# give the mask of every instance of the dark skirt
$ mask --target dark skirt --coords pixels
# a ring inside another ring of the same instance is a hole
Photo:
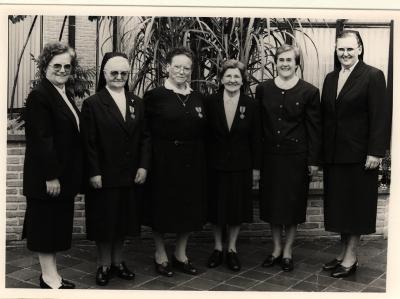
[[[365,170],[364,163],[359,163],[355,164],[329,164],[324,166],[324,209],[325,229],[328,231],[350,234],[370,234],[375,232],[376,226],[377,201],[378,193],[378,169],[370,170]]]
[[[285,155],[264,154],[260,182],[260,218],[265,221],[273,224],[292,225],[305,222],[306,218],[306,213],[309,184],[309,179],[306,153],[299,153],[301,154]]]
[[[27,238],[27,248],[32,251],[44,253],[52,253],[67,250],[71,248],[72,233],[73,227],[74,198],[68,199],[39,199],[27,198],[27,205],[25,215],[22,238]]]
[[[209,175],[208,217],[207,217],[208,221],[214,224],[221,225],[239,225],[244,222],[252,222],[253,209],[252,198],[252,170],[248,170],[235,172],[229,172],[214,170],[210,170]]]
[[[127,236],[137,236],[140,232],[139,209],[139,196],[137,188],[133,187],[121,187],[117,188],[92,189],[86,194],[85,199],[86,221],[87,239],[102,242],[110,242],[123,239]]]

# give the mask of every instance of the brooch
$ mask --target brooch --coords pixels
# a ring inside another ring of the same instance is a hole
[[[239,107],[240,117],[242,119],[246,118],[245,117],[244,112],[245,114],[246,108],[245,106],[241,106]]]

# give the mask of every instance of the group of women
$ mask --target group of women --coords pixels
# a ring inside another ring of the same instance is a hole
[[[87,238],[96,242],[98,252],[97,285],[105,286],[111,278],[133,279],[135,275],[124,262],[123,247],[125,237],[139,235],[141,223],[152,228],[155,245],[154,265],[157,273],[171,278],[176,270],[195,276],[199,271],[185,251],[190,233],[201,229],[206,222],[211,222],[215,243],[207,262],[209,268],[217,267],[224,262],[233,272],[242,269],[235,244],[242,224],[253,219],[252,187],[259,182],[260,190],[260,218],[271,224],[273,249],[262,263],[263,268],[278,265],[286,272],[294,269],[292,250],[298,224],[305,222],[309,181],[322,165],[324,172],[324,209],[326,230],[341,233],[342,251],[333,259],[322,266],[334,277],[346,277],[357,270],[357,246],[360,235],[374,233],[377,204],[377,167],[388,146],[390,135],[391,104],[386,95],[385,79],[381,71],[362,62],[363,44],[357,31],[343,31],[336,39],[336,54],[341,67],[328,74],[325,80],[321,99],[317,88],[295,75],[300,62],[299,49],[290,45],[281,45],[274,54],[278,76],[257,85],[255,101],[245,95],[243,89],[247,80],[246,65],[236,60],[228,60],[223,63],[220,74],[221,88],[216,94],[206,97],[191,89],[190,83],[194,60],[194,54],[187,48],[176,48],[167,55],[167,78],[163,86],[147,91],[142,100],[129,92],[127,82],[130,70],[127,57],[124,53],[109,52],[103,57],[96,93],[84,101],[81,113],[76,107],[65,85],[76,64],[76,53],[68,46],[58,42],[45,45],[39,60],[41,83],[30,94],[26,103],[26,150],[24,174],[24,193],[28,200],[23,232],[29,249],[38,253],[41,267],[40,286],[44,288],[74,288],[74,284],[61,278],[56,267],[56,252],[71,248],[74,198],[78,192],[85,193]],[[173,254],[166,253],[164,233],[176,233],[176,245]],[[227,240],[225,249],[223,242],[224,231]],[[282,243],[283,230],[286,238]]]

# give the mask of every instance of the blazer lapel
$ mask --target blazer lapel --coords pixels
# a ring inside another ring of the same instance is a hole
[[[219,119],[225,133],[228,134],[229,134],[229,130],[227,122],[226,114],[225,113],[223,97],[223,93],[218,93],[215,99],[216,100],[217,112]]]
[[[344,85],[337,98],[338,101],[353,87],[355,82],[356,82],[358,77],[362,74],[363,66],[364,68],[364,63],[361,61],[359,61],[355,67],[346,81]],[[337,81],[336,79],[336,83],[337,85]]]
[[[42,84],[44,88],[50,95],[54,100],[62,113],[68,117],[74,124],[77,130],[79,131],[78,125],[74,115],[65,101],[59,92],[54,86],[51,82],[45,78],[42,80]],[[71,95],[66,94],[69,100],[78,116],[79,118],[80,113],[75,104],[73,100],[71,100]]]
[[[245,99],[243,95],[241,94],[239,99],[238,104],[236,109],[234,118],[232,124],[231,128],[230,133],[232,133],[242,119],[240,115],[242,115],[245,117],[246,113],[245,115],[246,108],[247,110]],[[240,111],[241,109],[244,110],[242,114]]]
[[[125,124],[125,122],[119,109],[112,97],[106,88],[103,88],[99,93],[99,95],[104,105],[106,105],[110,114],[112,115],[117,122],[126,133],[129,133]]]
[[[330,94],[330,98],[329,100],[333,110],[335,110],[337,98],[337,91],[339,74],[339,70],[336,69],[333,75],[331,85],[332,83],[332,93]]]

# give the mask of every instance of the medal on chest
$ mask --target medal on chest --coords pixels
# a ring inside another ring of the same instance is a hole
[[[246,108],[245,106],[240,106],[239,109],[240,115],[240,119],[244,119],[245,117],[244,112],[245,114]]]
[[[202,107],[195,107],[196,112],[198,113],[198,117],[201,118],[203,118],[202,109]]]
[[[135,109],[133,105],[134,104],[134,100],[132,97],[131,102],[129,106],[129,111],[131,119],[135,119]]]

